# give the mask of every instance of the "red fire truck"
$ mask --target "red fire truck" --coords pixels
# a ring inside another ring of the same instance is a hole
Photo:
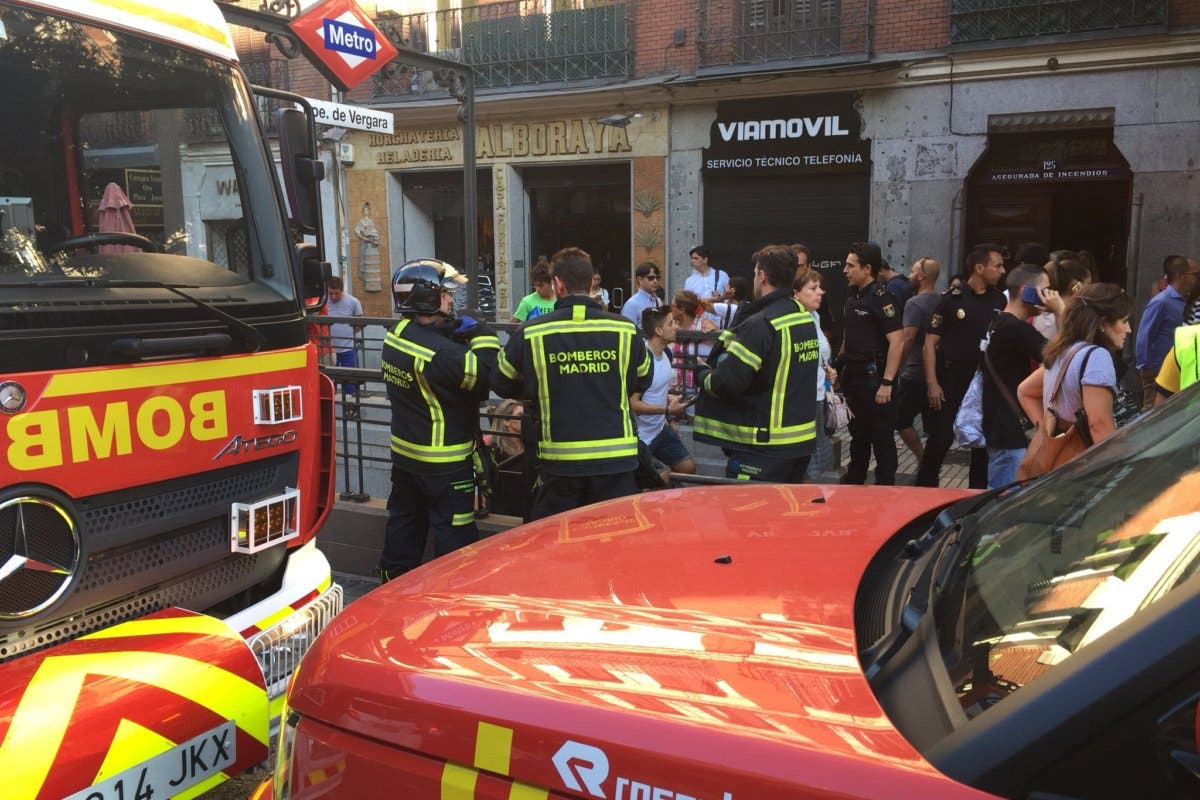
[[[0,294],[0,753],[0,773],[7,799],[151,800],[194,796],[262,759],[288,677],[311,641],[341,606],[341,593],[313,539],[332,501],[332,390],[306,337],[306,299],[322,296],[320,245],[295,243],[320,228],[311,119],[291,108],[277,117],[283,188],[224,19],[214,3],[135,0],[64,0],[57,2],[0,2]]]

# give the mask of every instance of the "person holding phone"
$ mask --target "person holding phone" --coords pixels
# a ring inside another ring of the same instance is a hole
[[[1006,285],[1010,300],[991,324],[985,342],[986,361],[983,366],[982,420],[988,455],[988,488],[996,488],[1012,483],[1027,447],[1027,418],[1016,402],[1017,387],[1042,361],[1042,353],[1048,341],[1026,320],[1043,312],[1052,313],[1060,321],[1065,304],[1058,292],[1050,287],[1050,276],[1043,267],[1023,263],[1007,274]]]

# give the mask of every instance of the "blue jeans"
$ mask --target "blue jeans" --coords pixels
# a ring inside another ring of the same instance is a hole
[[[355,368],[358,366],[357,361],[356,351],[352,349],[350,350],[336,351],[336,367]],[[356,395],[357,391],[357,385],[352,383],[343,383],[342,387],[346,395]]]
[[[995,489],[1013,482],[1016,478],[1016,472],[1026,452],[1026,448],[1006,449],[987,447],[989,459],[988,466],[988,489]]]

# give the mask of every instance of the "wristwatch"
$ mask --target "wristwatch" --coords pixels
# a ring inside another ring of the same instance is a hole
[[[882,386],[890,387],[894,386],[894,379],[882,378],[881,383]]]

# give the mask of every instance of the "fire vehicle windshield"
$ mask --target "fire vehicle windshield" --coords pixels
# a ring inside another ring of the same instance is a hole
[[[0,336],[35,333],[44,338],[102,327],[142,335],[164,325],[218,329],[223,314],[251,323],[300,317],[300,306],[291,269],[291,243],[272,172],[274,168],[256,120],[258,109],[235,65],[121,30],[0,3],[0,101],[7,117],[0,129]],[[192,300],[162,286],[184,290]]]

